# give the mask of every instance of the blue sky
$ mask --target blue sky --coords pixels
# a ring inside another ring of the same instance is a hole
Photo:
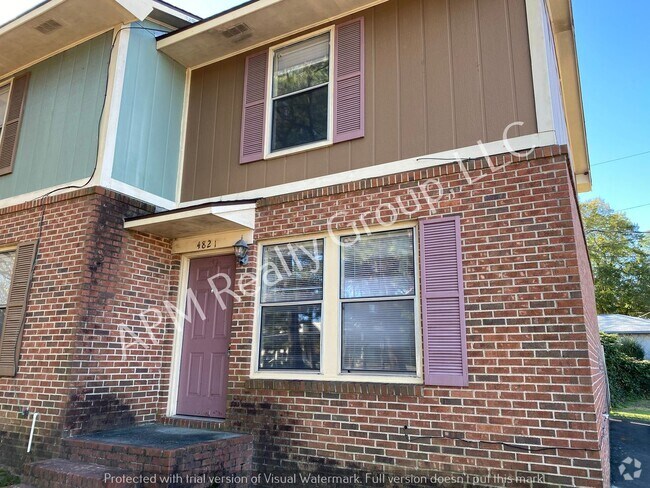
[[[619,0],[613,3],[609,0],[573,0],[577,45],[590,158],[592,169],[593,191],[581,195],[581,199],[599,196],[606,200],[615,210],[650,203],[650,56],[650,30],[647,25],[650,14],[650,2],[643,0]],[[641,208],[626,210],[626,214],[645,231],[650,230],[650,205]],[[600,162],[643,152],[648,154],[604,164]]]
[[[592,172],[593,190],[580,196],[582,200],[598,196],[603,198],[615,209],[624,209],[650,203],[648,184],[650,180],[650,30],[647,24],[650,14],[650,2],[643,0],[619,0],[613,4],[610,0],[573,0],[575,23],[585,116]],[[242,0],[170,0],[176,5],[198,15],[205,17],[239,4]],[[0,9],[0,23],[4,23],[41,0],[14,0],[10,2],[4,0]],[[650,205],[625,211],[629,217],[640,225],[641,230],[650,230]],[[643,152],[647,154],[604,164],[598,163]]]

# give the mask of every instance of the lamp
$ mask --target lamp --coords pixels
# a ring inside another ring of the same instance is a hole
[[[243,235],[242,238],[235,243],[233,247],[235,256],[236,256],[237,260],[240,265],[248,265],[248,255],[249,247],[247,243],[243,239]]]

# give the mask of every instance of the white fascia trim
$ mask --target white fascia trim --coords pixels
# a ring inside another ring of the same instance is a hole
[[[153,8],[153,0],[113,0],[117,3],[141,21],[142,21],[152,12]]]
[[[526,11],[533,82],[534,93],[536,112],[537,128],[538,132],[554,131],[554,119],[552,109],[552,104],[548,56],[545,39],[545,32],[543,21],[542,8],[546,8],[541,4],[542,0],[526,0]]]
[[[35,200],[51,192],[56,196],[67,193],[72,192],[91,185],[88,184],[88,177],[70,182],[69,182],[38,190],[12,197],[5,198],[0,201],[0,208],[5,208]],[[66,187],[73,186],[75,188],[68,188]],[[60,188],[61,192],[57,192]],[[61,189],[66,188],[65,190]]]
[[[256,205],[253,202],[248,204],[215,206],[196,209],[190,209],[186,211],[163,215],[153,215],[149,217],[128,222],[124,224],[125,229],[137,228],[142,226],[167,222],[178,220],[182,220],[193,217],[208,215],[214,215],[239,224],[250,229],[254,229],[254,222]]]
[[[107,186],[111,182],[117,138],[117,134],[123,89],[130,36],[130,29],[125,26],[117,26],[114,32],[115,45],[114,49],[116,54],[111,57],[109,65],[109,79],[101,124],[97,158],[97,169],[92,183],[101,186]]]
[[[174,209],[176,206],[175,202],[125,183],[111,178],[105,185],[100,185],[106,188],[118,192],[146,203],[152,204],[158,207],[160,207],[166,210]]]
[[[166,5],[154,0],[153,5],[154,9],[163,12],[180,19],[192,24],[197,22],[202,19],[200,17],[192,16],[177,10],[173,9]],[[173,30],[177,28],[172,27]]]
[[[208,203],[217,203],[227,201],[263,198],[313,189],[371,178],[383,176],[447,164],[454,161],[479,158],[516,151],[526,152],[531,149],[556,144],[556,136],[554,131],[542,132],[513,138],[506,141],[502,140],[488,143],[480,143],[476,145],[402,160],[300,181],[210,198],[179,203],[177,208],[183,208]]]

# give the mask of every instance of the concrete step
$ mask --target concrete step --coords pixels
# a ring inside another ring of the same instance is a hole
[[[111,467],[95,464],[64,459],[54,458],[29,464],[25,467],[23,479],[25,484],[38,488],[139,488],[138,480],[135,474],[121,468]]]

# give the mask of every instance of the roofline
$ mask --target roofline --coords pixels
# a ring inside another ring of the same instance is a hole
[[[157,3],[190,17],[194,18],[198,22],[203,20],[203,18],[186,10],[176,6],[166,1],[162,0],[154,0],[154,4]],[[154,7],[155,9],[155,4]]]
[[[553,35],[562,88],[562,96],[569,139],[569,145],[576,175],[576,181],[579,192],[591,190],[591,171],[589,159],[582,93],[576,43],[573,12],[571,0],[545,0]]]
[[[255,203],[261,198],[253,198],[251,199],[246,199],[212,202],[212,201],[189,206],[177,208],[160,212],[155,212],[133,217],[126,218],[124,219],[125,223],[130,222],[135,222],[153,217],[166,216],[188,211],[196,210],[208,207],[221,206],[230,206]]]
[[[217,13],[211,16],[205,18],[195,23],[166,34],[157,38],[158,40],[162,40],[169,37],[173,35],[193,28],[197,28],[210,21],[238,10],[246,7],[252,4],[259,2],[261,0],[248,0],[241,4],[235,6],[223,11]]]

